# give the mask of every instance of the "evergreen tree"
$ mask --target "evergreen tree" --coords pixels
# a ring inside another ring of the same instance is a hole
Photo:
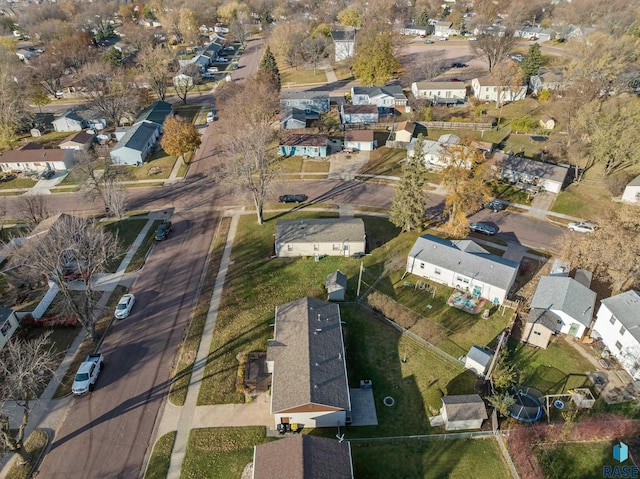
[[[272,79],[278,91],[280,91],[281,85],[281,80],[279,71],[275,57],[272,52],[269,45],[267,46],[259,64],[259,70],[269,74],[272,76]]]
[[[527,85],[531,77],[538,74],[540,68],[542,64],[542,55],[540,49],[539,43],[533,43],[530,47],[528,52],[524,60],[520,64],[520,69],[522,73],[523,79]]]
[[[405,231],[415,230],[421,227],[423,223],[425,214],[425,204],[426,196],[423,190],[426,180],[426,169],[423,162],[423,158],[424,140],[422,134],[415,140],[413,155],[406,160],[402,167],[403,177],[396,189],[395,196],[392,203],[390,221],[395,225]]]
[[[419,14],[417,18],[415,20],[415,24],[417,25],[424,26],[428,25],[429,17],[427,10],[422,10]]]

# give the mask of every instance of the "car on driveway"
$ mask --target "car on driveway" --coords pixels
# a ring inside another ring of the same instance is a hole
[[[458,78],[450,78],[449,81],[452,82],[462,82],[464,81]]]
[[[169,236],[168,235],[172,228],[172,224],[171,221],[165,220],[157,227],[155,235],[155,240],[160,241],[165,239]]]
[[[567,225],[568,229],[572,231],[587,233],[593,233],[597,228],[597,224],[590,222],[572,222]]]
[[[115,310],[114,317],[117,319],[124,319],[129,316],[133,307],[135,303],[135,296],[132,294],[124,294],[118,303]]]
[[[490,236],[496,234],[496,228],[486,223],[480,222],[471,222],[469,226],[470,231],[485,234]]]
[[[308,199],[307,195],[301,194],[291,194],[287,195],[284,195],[279,197],[279,202],[282,203],[299,203],[304,202]]]
[[[489,209],[494,212],[498,212],[503,210],[506,209],[506,204],[501,201],[497,199],[495,199],[485,204],[485,208]]]
[[[44,171],[40,174],[40,178],[43,179],[50,179],[54,176],[55,176],[56,171],[49,169]]]
[[[451,67],[452,68],[463,68],[467,67],[467,64],[460,62],[452,62]]]

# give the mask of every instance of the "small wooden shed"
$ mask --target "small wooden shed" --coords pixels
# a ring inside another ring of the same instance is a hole
[[[443,405],[441,409],[441,413],[445,426],[446,430],[459,430],[480,429],[482,426],[482,422],[488,418],[484,402],[478,394],[471,394],[467,395],[463,395],[445,396],[441,398]]]
[[[347,276],[338,270],[328,275],[327,274],[325,286],[327,291],[327,299],[331,301],[344,301],[346,292],[347,284]]]
[[[473,345],[466,356],[465,365],[465,369],[470,370],[480,377],[485,375],[493,357],[493,353],[483,348]]]

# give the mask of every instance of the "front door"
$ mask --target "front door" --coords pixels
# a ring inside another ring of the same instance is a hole
[[[349,245],[347,244],[346,243],[343,247],[344,255],[345,257],[349,257]]]
[[[575,323],[573,323],[570,328],[568,334],[575,337],[578,333],[580,327],[579,324]]]

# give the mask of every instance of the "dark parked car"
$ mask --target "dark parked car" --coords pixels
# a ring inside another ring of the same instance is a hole
[[[451,65],[452,68],[463,68],[467,67],[467,64],[460,62],[453,62]]]
[[[463,80],[456,78],[450,78],[449,81],[452,82],[463,82]]]
[[[54,175],[55,177],[55,171],[50,169],[44,171],[40,174],[40,178],[43,179],[51,179]]]
[[[299,203],[304,202],[308,199],[307,195],[301,194],[292,194],[288,195],[284,195],[279,197],[279,201],[282,203]]]
[[[496,199],[486,203],[485,207],[488,209],[492,210],[494,212],[498,212],[503,210],[506,208],[506,204],[499,200]]]
[[[470,222],[470,231],[490,235],[494,235],[497,230],[492,226],[486,223],[480,222]]]
[[[172,224],[170,221],[164,220],[158,227],[155,234],[155,240],[160,241],[165,239],[169,236],[168,235],[172,228]]]

